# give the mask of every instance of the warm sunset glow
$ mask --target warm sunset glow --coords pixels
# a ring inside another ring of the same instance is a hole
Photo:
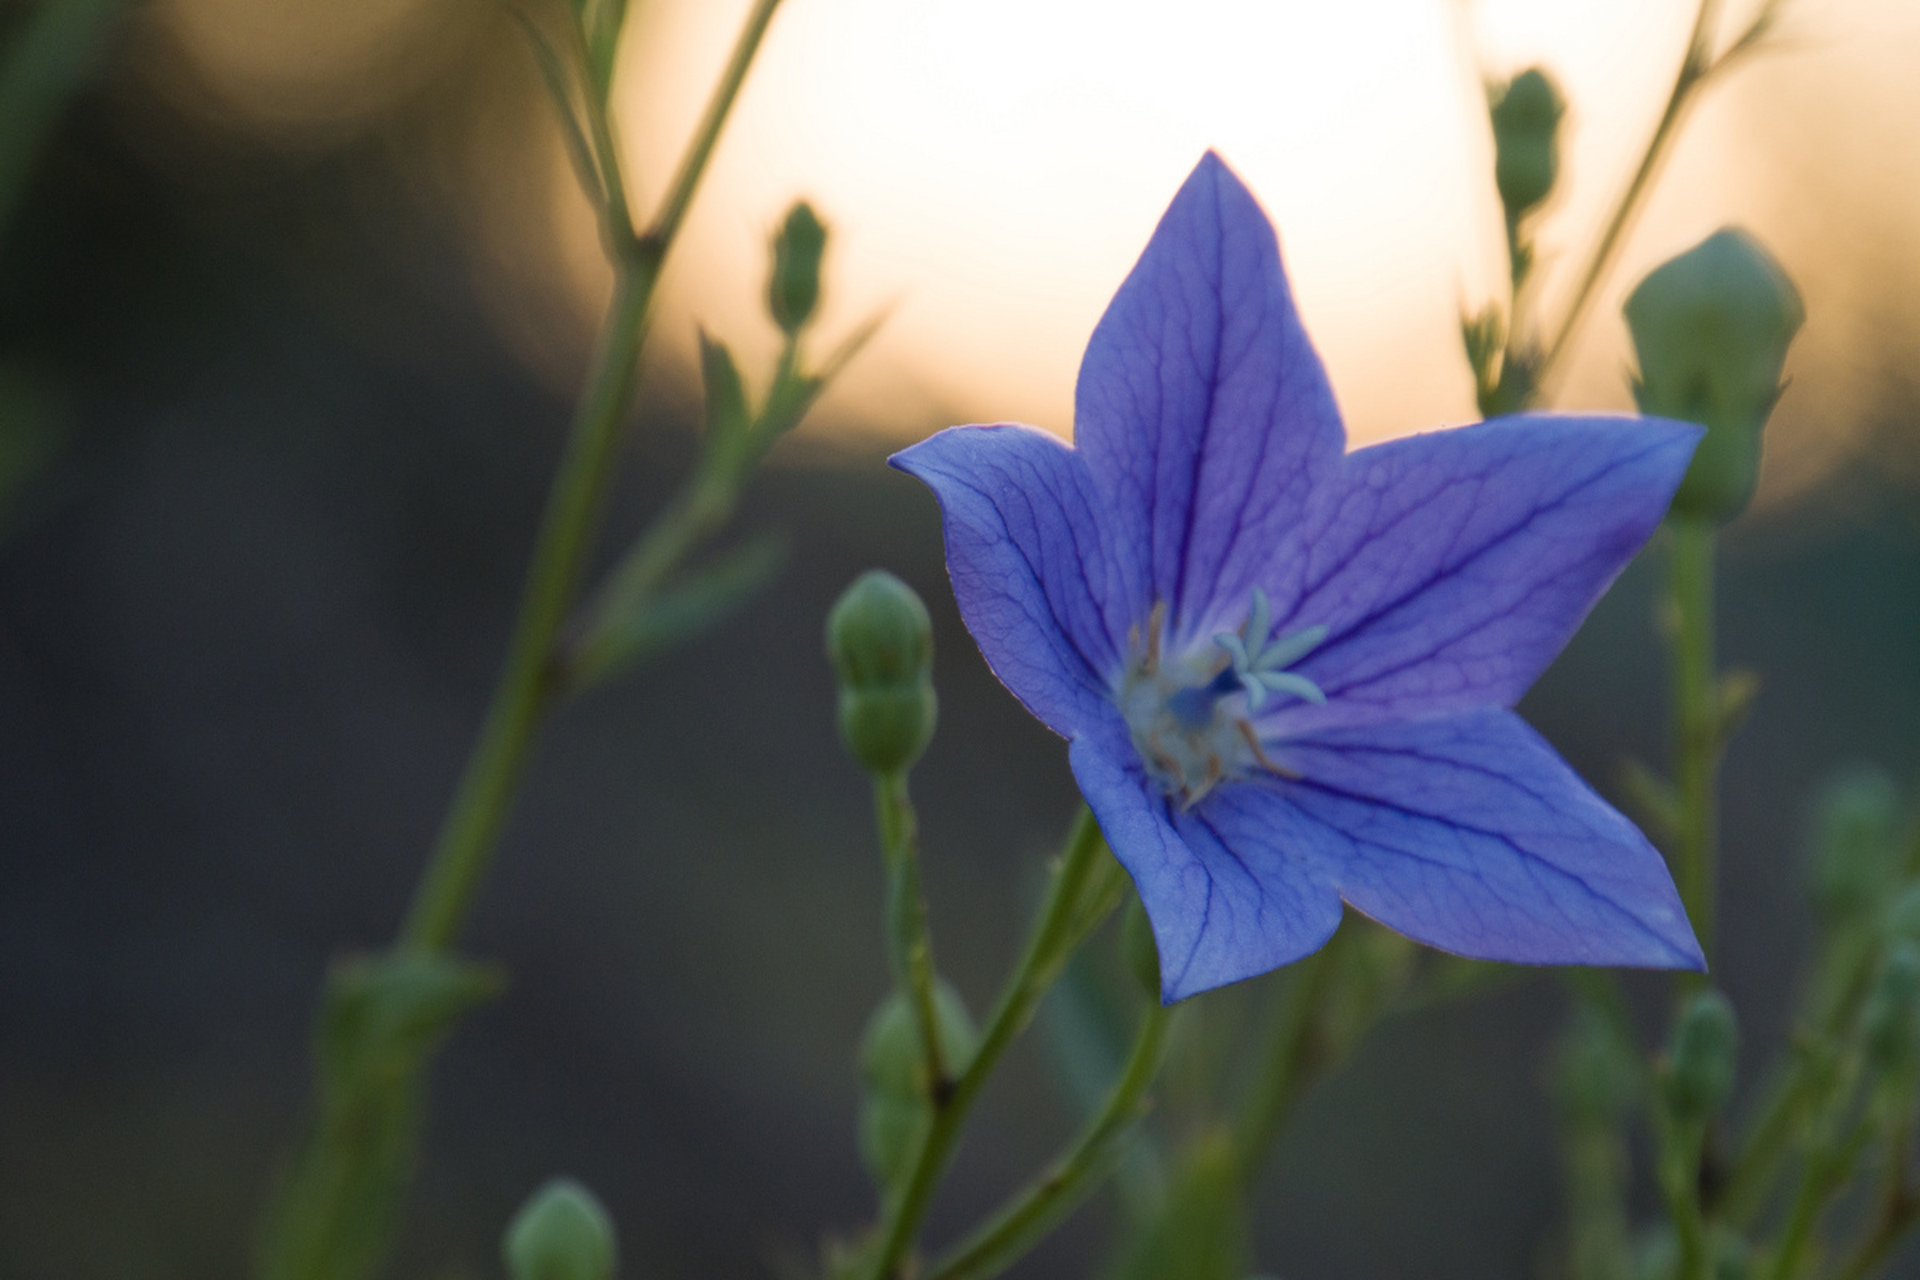
[[[1544,306],[1554,313],[1579,255],[1640,151],[1662,104],[1696,7],[1691,0],[1380,0],[1359,6],[1296,0],[1201,0],[1174,8],[1147,0],[788,0],[776,18],[676,251],[654,330],[660,354],[685,365],[699,324],[751,356],[774,342],[760,305],[768,236],[792,198],[810,198],[834,229],[822,346],[883,308],[889,320],[813,422],[902,441],[957,420],[1017,419],[1069,433],[1074,374],[1088,333],[1170,196],[1204,149],[1217,148],[1273,216],[1302,309],[1359,441],[1473,417],[1457,327],[1460,310],[1497,294],[1503,270],[1481,80],[1539,62],[1554,71],[1570,98],[1560,193],[1539,222]],[[1908,69],[1920,55],[1920,7],[1907,0],[1792,0],[1775,50],[1741,68],[1700,102],[1552,397],[1561,407],[1628,407],[1618,300],[1649,267],[1730,221],[1755,230],[1799,278],[1811,314],[1791,367],[1796,383],[1769,440],[1768,489],[1796,488],[1845,454],[1872,343],[1910,313],[1882,294],[1897,272],[1861,269],[1863,227],[1909,258],[1920,168],[1909,123],[1920,103]],[[220,106],[292,136],[373,110],[434,62],[420,35],[451,12],[443,0],[161,0],[158,18]],[[570,385],[608,284],[592,221],[548,121],[520,120],[518,131],[478,123],[453,201],[483,263],[477,288],[517,350]],[[659,193],[728,48],[748,0],[636,0],[616,91],[634,192],[642,209]],[[1753,3],[1727,2],[1726,26],[1738,25]],[[526,150],[544,128],[544,157]]]
[[[686,239],[660,334],[680,342],[694,317],[740,341],[765,331],[755,312],[765,235],[793,195],[814,199],[838,232],[828,334],[895,302],[886,330],[828,406],[876,431],[905,438],[952,419],[1015,418],[1070,431],[1072,379],[1088,332],[1179,181],[1204,148],[1216,147],[1259,194],[1276,223],[1305,317],[1328,362],[1356,440],[1373,439],[1474,416],[1457,340],[1458,310],[1499,288],[1501,260],[1480,77],[1545,63],[1571,97],[1561,191],[1540,230],[1549,308],[1652,128],[1695,10],[1677,1],[1385,0],[1359,7],[1219,0],[1179,8],[1137,1],[1092,7],[1074,0],[798,0],[779,16]],[[1729,221],[1767,235],[1819,304],[1821,241],[1797,192],[1781,190],[1781,152],[1809,146],[1808,123],[1835,100],[1912,102],[1905,54],[1920,48],[1920,24],[1903,0],[1792,4],[1780,51],[1749,64],[1703,100],[1596,308],[1557,396],[1565,406],[1628,408],[1618,299],[1645,269]],[[682,3],[648,10],[630,45],[621,92],[643,194],[656,191],[744,4]],[[1840,444],[1829,413],[1819,431],[1783,427],[1776,453],[1810,477]],[[1802,337],[1803,356],[1833,355],[1846,301],[1831,294]],[[1871,198],[1920,189],[1920,168],[1910,161],[1874,172]],[[1845,398],[1841,377],[1802,391]]]

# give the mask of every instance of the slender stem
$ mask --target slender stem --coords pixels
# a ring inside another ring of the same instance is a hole
[[[554,645],[576,592],[632,394],[648,312],[661,267],[779,0],[757,0],[645,241],[617,244],[615,293],[536,542],[504,668],[480,734],[431,853],[400,936],[400,946],[421,951],[443,950],[455,941],[497,841],[541,716],[559,687]],[[596,139],[610,139],[604,102],[590,101],[587,109]]]
[[[737,39],[735,47],[660,206],[644,237],[647,241],[670,244],[684,218],[718,138],[780,0],[757,0]]]
[[[400,936],[401,946],[418,951],[439,951],[453,945],[494,849],[540,719],[554,692],[551,662],[555,640],[572,604],[633,390],[643,332],[657,271],[621,268],[609,317],[602,331],[585,395],[578,408],[537,539],[503,670],[479,736],[433,848]]]
[[[1092,813],[1083,808],[1069,839],[1045,901],[1018,966],[1009,979],[973,1057],[945,1100],[936,1100],[933,1117],[902,1191],[889,1205],[878,1251],[867,1274],[873,1280],[897,1276],[946,1168],[968,1114],[1005,1051],[1030,1021],[1038,1002],[1087,931],[1081,899],[1108,887],[1100,873],[1102,859],[1112,862]]]
[[[1640,162],[1615,204],[1588,261],[1560,325],[1546,348],[1537,373],[1542,380],[1566,348],[1593,297],[1597,283],[1608,267],[1669,147],[1694,91],[1715,68],[1708,55],[1718,0],[1701,0],[1687,47],[1667,103]]]
[[[917,816],[908,793],[904,770],[874,776],[876,818],[888,872],[887,934],[896,981],[911,1006],[920,1039],[930,1098],[938,1099],[951,1089],[950,1066],[943,1050],[935,1000],[935,971],[925,901],[921,887],[917,834]]]
[[[1836,1064],[1821,1048],[1836,1043],[1858,1014],[1878,950],[1872,931],[1845,934],[1831,942],[1813,998],[1814,1009],[1806,1027],[1795,1037],[1792,1061],[1770,1090],[1733,1164],[1715,1207],[1718,1214],[1743,1229],[1759,1211],[1808,1107],[1831,1085]]]
[[[1323,948],[1294,965],[1271,1036],[1233,1132],[1233,1160],[1243,1186],[1253,1183],[1292,1109],[1325,1057],[1324,1037],[1319,1016],[1323,1000],[1330,987],[1354,929],[1343,926]]]
[[[1659,1183],[1674,1225],[1679,1249],[1678,1280],[1710,1280],[1712,1259],[1699,1193],[1700,1160],[1704,1142],[1704,1122],[1678,1123],[1657,1101],[1654,1108],[1655,1137],[1658,1144]]]
[[[1757,1120],[1752,1124],[1715,1205],[1717,1214],[1736,1227],[1744,1230],[1761,1208],[1790,1147],[1807,1105],[1811,1102],[1817,1083],[1810,1049],[1797,1047],[1795,1061],[1767,1098]]]
[[[1722,745],[1721,719],[1715,661],[1713,573],[1716,532],[1711,522],[1677,517],[1669,520],[1669,601],[1672,623],[1673,722],[1678,826],[1675,834],[1676,874],[1680,895],[1704,952],[1711,958],[1714,943],[1717,818],[1716,786]]]
[[[1164,1053],[1170,1010],[1155,1003],[1144,1012],[1131,1051],[1102,1108],[1069,1149],[994,1215],[926,1271],[926,1280],[970,1280],[995,1275],[1018,1259],[1092,1192],[1120,1154],[1122,1139],[1150,1107],[1144,1095],[1157,1075]]]

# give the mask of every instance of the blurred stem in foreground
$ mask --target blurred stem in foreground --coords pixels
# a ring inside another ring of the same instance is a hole
[[[1665,615],[1671,657],[1675,819],[1673,846],[1677,886],[1703,951],[1711,957],[1714,940],[1717,829],[1718,825],[1717,780],[1724,744],[1723,721],[1715,659],[1713,574],[1716,531],[1710,523],[1680,516],[1669,521],[1667,542],[1668,576]]]
[[[1100,1186],[1101,1180],[1117,1165],[1132,1127],[1150,1109],[1147,1094],[1157,1075],[1166,1049],[1168,1025],[1174,1013],[1151,995],[1141,1015],[1134,1043],[1105,1101],[1069,1148],[982,1224],[926,1269],[926,1280],[978,1280],[999,1274],[1021,1257]]]
[[[650,307],[662,268],[779,0],[756,0],[653,221],[642,231],[631,223],[609,105],[612,60],[624,9],[583,2],[569,6],[577,59],[563,59],[529,27],[581,176],[596,204],[615,277],[614,296],[542,519],[506,658],[482,728],[425,868],[393,953],[373,971],[394,979],[330,985],[323,999],[313,1130],[302,1144],[265,1217],[257,1273],[265,1280],[358,1280],[379,1271],[411,1177],[426,1068],[438,1043],[480,993],[454,969],[443,976],[435,964],[455,944],[495,847],[543,715],[570,682],[561,633],[573,608],[631,404]],[[737,483],[745,473],[704,466],[695,486],[708,500],[675,502],[641,544],[669,547],[669,562],[691,549],[716,512],[732,508],[698,485],[719,476]],[[788,359],[765,418],[807,401],[811,393]],[[744,431],[707,440],[709,456],[755,457],[765,438]],[[407,1029],[409,1012],[423,1000],[432,1017],[418,1032]],[[378,1142],[368,1145],[367,1116],[381,1118]],[[339,1067],[364,1060],[379,1070]]]
[[[1117,906],[1127,885],[1126,875],[1112,856],[1090,811],[1083,808],[1067,841],[1020,961],[1005,985],[972,1058],[944,1096],[933,1100],[932,1118],[897,1189],[885,1197],[881,1227],[857,1270],[865,1280],[894,1280],[911,1272],[909,1255],[937,1187],[948,1166],[963,1127],[979,1095],[1008,1048],[1029,1023],[1041,999],[1075,951]]]

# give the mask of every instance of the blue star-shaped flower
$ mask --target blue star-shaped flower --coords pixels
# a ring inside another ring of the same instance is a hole
[[[1327,379],[1292,304],[1273,231],[1252,196],[1212,152],[1188,178],[1093,334],[1077,380],[1076,448],[1019,424],[951,428],[895,456],[893,464],[931,485],[942,505],[949,570],[964,620],[999,678],[1048,726],[1071,741],[1070,765],[1114,852],[1132,876],[1155,929],[1168,1002],[1289,963],[1326,943],[1347,904],[1418,941],[1461,955],[1512,962],[1700,968],[1704,962],[1661,856],[1510,710],[1660,520],[1701,433],[1694,426],[1651,418],[1523,415],[1401,439],[1350,453]]]

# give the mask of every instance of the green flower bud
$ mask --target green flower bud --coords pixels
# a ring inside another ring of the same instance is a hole
[[[1505,85],[1489,86],[1489,111],[1495,143],[1495,183],[1509,220],[1514,221],[1546,199],[1556,182],[1558,165],[1557,133],[1566,106],[1554,82],[1539,68],[1525,70]]]
[[[878,1185],[889,1188],[908,1171],[921,1131],[930,1115],[927,1081],[919,1033],[911,1004],[903,994],[895,990],[882,1003],[870,1019],[861,1041],[860,1066],[863,1087],[860,1120],[860,1149],[866,1165]],[[949,1064],[964,1064],[973,1054],[978,1036],[959,993],[943,981],[936,984],[934,1003],[943,1056]]]
[[[1900,798],[1896,783],[1881,769],[1863,766],[1835,776],[1823,788],[1815,810],[1813,889],[1818,906],[1831,924],[1854,918],[1884,902],[1898,878],[1903,854],[1899,838]]]
[[[1726,522],[1744,510],[1756,487],[1761,451],[1761,430],[1782,389],[1781,374],[1788,346],[1804,319],[1804,308],[1793,282],[1760,244],[1744,232],[1729,227],[1653,271],[1635,289],[1624,306],[1641,371],[1633,389],[1641,411],[1703,424],[1707,429],[1671,507],[1676,514]]]
[[[828,654],[840,679],[839,724],[844,743],[857,762],[870,773],[889,774],[908,769],[924,750],[936,726],[937,702],[931,682],[932,638],[930,617],[918,596],[895,575],[872,569],[856,579],[830,612],[826,628]]]
[[[1903,938],[1889,945],[1862,1012],[1862,1028],[1869,1061],[1880,1072],[1895,1073],[1912,1066],[1920,1049],[1920,944]]]
[[[1667,1102],[1674,1116],[1681,1121],[1703,1121],[1718,1111],[1729,1098],[1735,1079],[1738,1034],[1736,1017],[1730,1003],[1719,992],[1707,991],[1695,995],[1683,1010],[1673,1038],[1664,1084]]]
[[[810,319],[817,306],[820,288],[820,270],[828,232],[809,205],[803,201],[794,203],[773,242],[773,263],[769,285],[769,306],[776,324],[789,336],[796,334]]]
[[[616,1236],[610,1216],[589,1189],[569,1179],[553,1178],[530,1197],[509,1223],[503,1242],[503,1256],[512,1280],[611,1280],[615,1270]]]

